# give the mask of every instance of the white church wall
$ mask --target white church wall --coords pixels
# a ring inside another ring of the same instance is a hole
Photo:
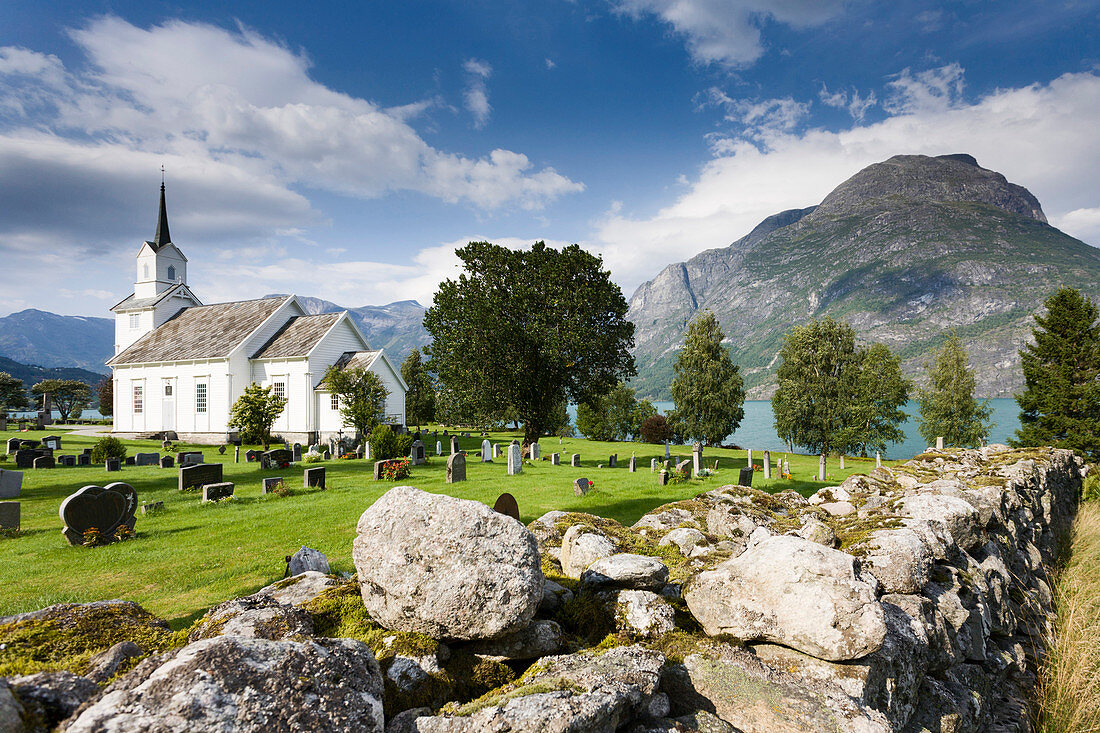
[[[114,433],[141,433],[173,430],[182,435],[192,433],[207,433],[224,434],[228,420],[227,398],[230,381],[226,360],[205,360],[149,365],[123,365],[115,367],[116,410],[114,418]],[[134,410],[134,387],[141,387],[141,413]],[[205,412],[199,409],[205,400]]]

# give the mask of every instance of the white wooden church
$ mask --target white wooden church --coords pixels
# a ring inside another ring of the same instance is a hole
[[[374,350],[347,312],[308,315],[294,295],[204,305],[187,285],[187,258],[170,239],[163,182],[155,239],[144,242],[137,256],[134,293],[113,307],[116,321],[114,355],[106,364],[112,368],[114,384],[114,432],[131,436],[173,430],[184,440],[217,444],[225,441],[230,407],[253,381],[286,398],[288,403],[272,430],[287,441],[308,444],[334,436],[344,428],[336,397],[319,386],[329,367],[362,367],[378,375],[388,391],[386,423],[404,424],[406,384],[382,350]]]

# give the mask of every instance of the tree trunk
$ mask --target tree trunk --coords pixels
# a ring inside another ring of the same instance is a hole
[[[824,482],[826,479],[826,453],[824,452],[820,455],[819,463],[818,480]]]

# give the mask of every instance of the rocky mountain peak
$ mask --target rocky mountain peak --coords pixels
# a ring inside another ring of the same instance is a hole
[[[896,155],[883,162],[868,166],[843,183],[827,196],[814,213],[818,217],[850,214],[886,199],[907,199],[934,202],[967,202],[984,204],[1046,223],[1046,219],[1038,199],[1024,187],[1011,183],[1001,174],[981,167],[972,155],[961,153],[933,157],[918,155]]]

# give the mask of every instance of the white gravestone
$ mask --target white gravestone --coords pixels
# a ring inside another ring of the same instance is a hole
[[[514,475],[522,473],[522,447],[516,444],[512,444],[508,446],[507,475]]]
[[[483,441],[481,447],[481,458],[482,462],[487,462],[491,461],[492,455],[492,447],[489,441],[487,439]]]

